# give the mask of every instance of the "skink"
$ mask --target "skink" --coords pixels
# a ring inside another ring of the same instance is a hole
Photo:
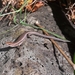
[[[16,47],[22,45],[22,44],[24,41],[25,39],[26,41],[27,36],[34,35],[42,37],[48,39],[52,39],[63,42],[71,42],[68,40],[64,40],[51,36],[44,35],[40,33],[31,31],[26,32],[26,31],[22,34],[21,34],[19,38],[13,42],[6,42],[7,45],[11,47]]]

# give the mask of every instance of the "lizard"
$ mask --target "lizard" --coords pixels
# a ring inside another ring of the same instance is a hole
[[[65,40],[57,38],[52,36],[48,36],[34,31],[26,31],[28,32],[24,31],[24,33],[19,36],[14,42],[6,42],[6,44],[10,47],[15,47],[19,46],[23,44],[24,40],[26,40],[27,36],[35,35],[38,36],[48,39],[52,39],[63,42],[71,42],[69,40]]]

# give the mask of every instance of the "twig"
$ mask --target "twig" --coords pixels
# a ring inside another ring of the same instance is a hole
[[[60,52],[65,58],[73,68],[75,71],[75,65],[67,56],[64,52],[53,39],[50,39],[51,41],[57,48]],[[41,28],[44,33],[49,36],[49,35],[44,29],[43,31],[43,27],[37,22],[36,21],[36,25]]]

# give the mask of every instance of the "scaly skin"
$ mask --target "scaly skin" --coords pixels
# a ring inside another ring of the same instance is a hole
[[[34,35],[42,37],[48,39],[52,39],[63,42],[71,42],[67,40],[64,40],[54,37],[41,34],[37,32],[34,32],[30,31],[32,32],[27,32],[25,31],[16,41],[12,42],[7,42],[6,44],[11,47],[16,47],[21,45],[24,41],[25,39],[26,41],[27,36]]]

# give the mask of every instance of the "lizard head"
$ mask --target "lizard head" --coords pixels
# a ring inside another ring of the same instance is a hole
[[[10,47],[14,47],[13,42],[6,42],[6,44]]]

